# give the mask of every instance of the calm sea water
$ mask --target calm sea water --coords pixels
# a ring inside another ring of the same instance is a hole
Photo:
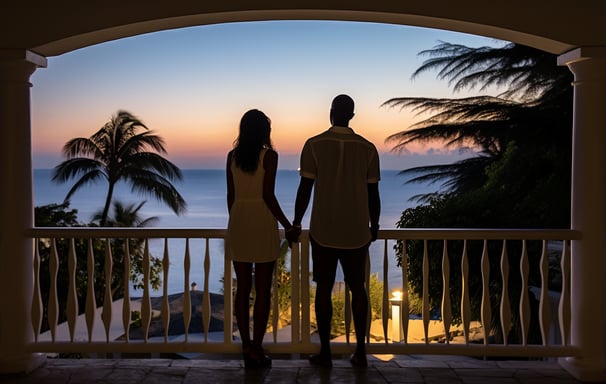
[[[175,184],[189,206],[185,215],[177,216],[168,208],[149,198],[142,198],[132,193],[126,184],[118,185],[114,197],[124,203],[137,203],[143,200],[148,200],[139,213],[144,217],[158,216],[157,227],[171,227],[226,228],[228,220],[226,200],[225,170],[183,170],[183,180]],[[437,187],[433,185],[413,184],[404,185],[408,179],[392,170],[383,170],[381,174],[380,190],[382,207],[380,223],[382,229],[394,228],[403,210],[416,205],[410,198],[417,194],[435,191]],[[52,170],[37,168],[34,172],[34,205],[38,206],[62,202],[67,192],[73,183],[58,185],[51,181]],[[102,208],[106,191],[106,185],[98,184],[81,189],[71,198],[70,207],[78,210],[78,222],[88,223],[93,215]],[[299,179],[298,171],[291,170],[279,170],[276,182],[276,195],[287,217],[292,219],[294,212],[294,201]],[[168,289],[171,294],[184,290],[183,265],[184,241],[169,240],[171,260]],[[223,241],[211,241],[211,266],[209,283],[209,291],[220,292],[222,288],[223,266]],[[204,245],[202,241],[191,240],[190,244],[191,260],[190,282],[196,281],[199,287],[203,288],[203,265]],[[371,270],[382,276],[383,242],[376,242],[371,248]],[[389,244],[390,266],[390,284],[401,284],[400,272],[395,268],[393,252]],[[163,253],[163,243],[159,240],[151,240],[150,249],[154,256],[161,257]],[[303,222],[304,228],[308,226],[309,208]],[[134,296],[142,292],[133,292]]]

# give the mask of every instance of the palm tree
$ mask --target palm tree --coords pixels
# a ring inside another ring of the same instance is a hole
[[[132,191],[153,197],[165,203],[179,216],[186,210],[186,203],[171,182],[183,178],[179,168],[160,155],[166,153],[163,139],[152,132],[137,118],[128,112],[120,110],[101,129],[88,138],[75,138],[67,142],[63,148],[63,152],[67,159],[55,167],[52,180],[59,183],[64,183],[73,178],[79,178],[66,195],[65,200],[69,200],[73,194],[83,186],[105,179],[109,183],[104,206],[100,219],[100,226],[105,226],[115,186],[120,181],[130,184]]]
[[[159,219],[158,217],[154,216],[146,218],[142,218],[139,214],[140,210],[147,201],[140,202],[136,207],[134,203],[124,205],[121,201],[114,201],[114,213],[113,217],[106,217],[106,226],[111,227],[146,227],[156,223]],[[103,216],[103,211],[99,211],[93,214],[92,220],[93,222],[98,221],[100,222]]]
[[[390,136],[387,140],[395,143],[394,151],[404,151],[410,143],[440,140],[448,147],[473,147],[476,156],[451,164],[409,168],[401,173],[420,173],[411,182],[443,182],[444,192],[417,197],[425,204],[403,211],[398,227],[542,227],[568,227],[569,221],[571,152],[572,106],[572,75],[566,68],[558,67],[555,56],[535,49],[512,43],[499,48],[470,48],[443,42],[433,49],[421,52],[431,56],[412,76],[431,69],[439,69],[438,78],[449,80],[455,91],[468,88],[506,87],[500,95],[445,99],[402,97],[390,99],[384,105],[410,109],[422,113],[429,113],[429,117],[403,131]],[[425,245],[421,242],[399,242],[395,245],[398,263],[405,244],[408,257],[409,280],[414,293],[420,293],[423,287],[422,258]],[[458,260],[463,242],[449,241],[448,252],[452,268],[450,279],[453,306],[457,306],[461,282]],[[479,292],[480,260],[483,244],[468,242],[471,292]],[[441,266],[440,257],[430,258],[430,297],[435,308],[439,308]],[[512,271],[518,263],[520,242],[508,241],[509,260]],[[521,283],[512,273],[509,284],[513,306],[520,296]],[[442,255],[442,243],[428,242],[428,252],[432,255]],[[489,255],[499,257],[500,245],[489,243]],[[538,253],[530,249],[541,244],[528,244],[531,264],[535,263]],[[472,311],[477,314],[481,304],[476,296],[471,298]],[[491,263],[490,276],[499,276],[498,263]],[[493,293],[491,297],[493,310],[498,311],[498,295]],[[500,332],[499,319],[493,317],[495,337]],[[529,277],[531,282],[538,277],[534,268]],[[500,281],[490,281],[496,288]],[[514,332],[499,337],[513,337]]]
[[[476,152],[476,156],[451,164],[410,168],[402,171],[409,174],[422,173],[411,182],[442,181],[448,192],[460,193],[478,188],[488,180],[485,170],[493,163],[500,160],[509,146],[514,143],[525,151],[540,154],[549,154],[554,151],[569,151],[564,144],[570,141],[572,87],[568,84],[572,81],[570,72],[565,68],[557,66],[554,55],[511,42],[499,48],[490,47],[470,48],[465,46],[443,42],[432,49],[423,51],[419,54],[431,56],[413,73],[413,78],[428,70],[437,69],[439,79],[448,79],[454,91],[477,88],[484,90],[493,87],[506,87],[504,92],[496,96],[479,96],[463,98],[443,99],[412,97],[397,97],[384,102],[385,106],[408,108],[420,113],[431,113],[430,117],[388,137],[386,141],[395,143],[394,151],[405,151],[408,144],[417,142],[444,141],[446,147],[472,147]],[[559,159],[570,162],[565,152]]]

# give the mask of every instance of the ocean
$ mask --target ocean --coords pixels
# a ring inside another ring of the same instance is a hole
[[[225,171],[209,169],[184,169],[182,180],[174,184],[187,202],[187,212],[181,216],[177,216],[167,207],[150,198],[143,198],[132,193],[126,184],[118,184],[113,197],[125,203],[136,203],[147,200],[139,213],[144,218],[155,216],[160,218],[154,227],[209,228],[226,228],[228,220],[226,197]],[[403,210],[418,205],[409,198],[416,195],[436,191],[439,186],[426,184],[404,184],[411,176],[402,176],[395,170],[382,170],[379,186],[382,206],[380,224],[382,229],[394,228]],[[61,204],[74,181],[63,184],[56,184],[51,181],[52,169],[35,169],[33,177],[34,197],[34,205],[39,206],[56,203]],[[70,201],[70,208],[78,210],[78,222],[88,223],[93,215],[102,208],[105,199],[106,185],[100,184],[85,187],[77,192]],[[276,182],[276,196],[288,218],[292,219],[294,212],[294,201],[299,179],[298,171],[292,170],[278,170]],[[168,283],[168,293],[176,293],[184,290],[183,265],[183,242],[169,240],[171,261]],[[209,287],[210,292],[222,292],[223,264],[223,241],[213,240],[210,247],[211,255],[211,265]],[[196,281],[199,287],[203,287],[203,257],[204,253],[202,241],[196,242],[192,240],[190,245],[191,255],[190,283]],[[378,272],[382,277],[383,242],[376,242],[371,247],[371,272]],[[390,284],[401,284],[400,270],[395,267],[394,254],[391,245],[388,245],[391,264],[389,268]],[[150,241],[150,250],[153,256],[163,257],[163,240],[156,239]],[[308,209],[302,223],[304,228],[308,227],[310,209]],[[131,293],[136,296],[141,295],[139,291]]]

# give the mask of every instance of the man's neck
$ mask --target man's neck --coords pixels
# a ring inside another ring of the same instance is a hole
[[[333,126],[348,127],[348,125],[349,121],[333,121],[332,124]]]

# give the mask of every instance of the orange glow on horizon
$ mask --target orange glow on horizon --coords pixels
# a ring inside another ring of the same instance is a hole
[[[164,139],[169,159],[177,163],[183,163],[189,166],[211,164],[215,167],[222,162],[227,152],[232,149],[234,140],[238,137],[239,116],[230,116],[221,121],[216,116],[211,120],[189,116],[183,117],[181,121],[171,120],[172,116],[164,116],[155,111],[148,112],[134,113],[152,130]],[[61,157],[61,149],[66,142],[75,137],[89,137],[101,127],[111,116],[93,116],[80,117],[73,115],[71,119],[58,124],[58,120],[49,119],[42,122],[34,121],[33,151],[50,155],[54,153],[57,158]],[[273,116],[267,113],[272,120],[272,141],[276,150],[282,155],[297,157],[305,141],[309,138],[329,128],[328,111],[303,117],[277,113]],[[382,109],[375,110],[359,108],[350,124],[354,130],[375,144],[380,153],[393,153],[394,142],[385,142],[387,137],[409,127],[414,121],[410,114]],[[450,151],[440,142],[421,144],[417,143],[406,146],[406,151],[399,153],[403,156],[407,154],[446,153]]]

